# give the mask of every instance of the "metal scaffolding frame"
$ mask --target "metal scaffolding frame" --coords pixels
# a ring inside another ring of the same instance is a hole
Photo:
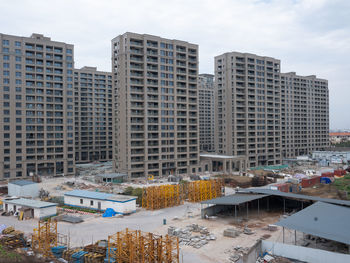
[[[182,185],[161,185],[159,186],[154,186],[143,188],[142,199],[142,207],[148,210],[153,210],[180,205],[183,204],[183,194]]]
[[[44,257],[48,257],[52,256],[51,249],[51,247],[54,247],[58,245],[57,220],[51,221],[50,219],[47,221],[38,221],[38,228],[33,229],[32,242],[32,249],[37,251],[42,254],[43,254]]]
[[[108,237],[107,257],[106,262],[141,263],[146,263],[150,262],[159,263],[179,263],[179,242],[178,238],[166,235],[165,237],[149,233],[142,232],[139,230],[130,230],[127,228],[123,231],[121,231],[109,236]]]

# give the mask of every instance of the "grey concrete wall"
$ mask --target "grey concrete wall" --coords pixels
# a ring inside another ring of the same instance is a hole
[[[263,253],[266,251],[274,255],[287,257],[290,258],[311,263],[328,263],[330,262],[335,263],[339,263],[350,262],[350,255],[338,253],[317,249],[291,245],[263,240],[261,248]]]
[[[255,244],[249,249],[248,253],[243,255],[243,263],[247,263],[256,262],[256,261],[259,256],[259,255],[261,252],[262,243],[261,240],[257,240]]]

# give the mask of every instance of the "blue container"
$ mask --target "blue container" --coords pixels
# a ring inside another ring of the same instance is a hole
[[[79,251],[75,253],[71,256],[71,257],[73,261],[73,263],[84,263],[84,255],[89,253],[85,251]]]
[[[55,246],[57,247],[52,247],[51,250],[55,257],[57,258],[61,258],[63,253],[63,251],[67,249],[67,247],[63,246]]]

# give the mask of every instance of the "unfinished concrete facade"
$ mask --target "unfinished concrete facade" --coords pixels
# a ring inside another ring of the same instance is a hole
[[[29,176],[31,172],[41,175],[47,175],[74,174],[75,170],[74,163],[74,122],[73,105],[74,101],[73,90],[74,45],[54,41],[40,34],[33,34],[29,37],[23,37],[0,34],[0,62],[1,66],[0,77],[1,81],[0,86],[1,91],[0,104],[0,110],[2,114],[0,129],[0,179],[13,178],[21,178]]]
[[[248,167],[252,167],[264,165],[281,164],[281,98],[280,75],[280,60],[269,57],[264,57],[246,53],[232,52],[215,57],[215,83],[217,92],[216,101],[217,109],[216,114],[215,149],[218,154],[231,155],[240,157],[245,156]]]
[[[97,71],[97,67],[82,67],[84,68],[74,70],[74,91],[75,103],[74,107],[75,113],[75,158],[76,162],[87,162],[112,160],[113,133],[112,126],[113,119],[112,114],[113,109],[112,84],[112,74],[108,72]]]
[[[281,73],[281,90],[282,96],[281,100],[282,106],[282,135],[283,157],[289,158],[298,156],[311,154],[313,151],[322,150],[329,146],[329,100],[328,81],[323,79],[316,78],[314,75],[308,76],[300,76],[293,72]]]
[[[214,141],[215,131],[214,133],[215,125],[215,104],[214,79],[214,75],[210,74],[199,74],[198,81],[198,92],[199,98],[198,102],[199,106],[199,127],[200,149],[201,152],[215,152]]]
[[[129,177],[143,177],[149,174],[157,176],[165,176],[171,174],[184,174],[197,172],[199,161],[198,90],[197,86],[198,72],[198,46],[187,42],[167,39],[155,36],[130,33],[126,33],[112,39],[112,69],[114,77],[114,96],[115,100],[114,125],[114,170],[123,173],[127,173]]]

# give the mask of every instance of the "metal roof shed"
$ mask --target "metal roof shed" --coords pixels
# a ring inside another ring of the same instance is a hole
[[[247,194],[237,193],[235,194],[221,197],[201,202],[201,205],[206,204],[209,206],[201,209],[202,218],[206,218],[208,216],[213,215],[219,212],[229,208],[230,206],[234,206],[235,216],[236,219],[237,217],[237,206],[241,205],[242,204],[246,204],[247,212],[247,219],[249,211],[248,207],[248,203],[252,201],[257,200],[258,215],[260,213],[259,202],[259,200],[263,198],[268,196],[269,195],[257,194]],[[210,207],[209,205],[214,205]]]
[[[239,190],[241,193],[247,193],[264,194],[274,196],[279,196],[287,198],[291,198],[304,200],[308,200],[317,202],[317,201],[340,205],[349,206],[350,208],[350,201],[342,200],[327,198],[323,198],[315,196],[313,196],[298,194],[282,192],[281,191],[263,188],[253,188],[249,189]]]
[[[331,204],[322,202],[318,202],[280,221],[275,224],[280,226],[316,236],[350,245],[350,229],[348,223],[348,218],[350,218],[350,208]]]
[[[232,194],[234,195],[230,195],[213,199],[201,202],[201,204],[205,204],[224,205],[237,205],[252,201],[258,199],[264,198],[265,197],[269,195],[255,194]]]

